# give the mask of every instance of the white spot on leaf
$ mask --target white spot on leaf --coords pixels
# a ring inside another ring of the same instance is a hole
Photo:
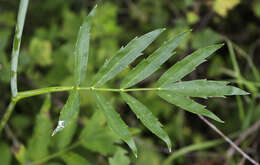
[[[56,135],[55,134],[63,129],[64,129],[65,125],[65,121],[64,120],[60,120],[59,122],[58,120],[58,124],[54,131],[53,130],[52,136]]]

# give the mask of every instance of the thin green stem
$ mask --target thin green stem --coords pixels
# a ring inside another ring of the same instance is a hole
[[[43,88],[32,90],[25,91],[23,92],[19,92],[18,95],[14,100],[17,101],[21,99],[38,95],[50,93],[54,92],[69,91],[73,89],[73,86],[61,86],[59,87],[51,87]],[[103,88],[87,87],[79,87],[76,89],[81,90],[89,90],[109,92],[123,92],[140,91],[155,91],[162,90],[159,88],[141,88],[123,89],[107,88]]]
[[[11,87],[12,97],[14,98],[16,97],[18,93],[17,84],[17,70],[19,54],[21,41],[22,34],[25,20],[25,18],[27,11],[29,0],[21,0],[20,3],[18,14],[16,27],[15,34],[13,42],[12,56],[11,63]]]
[[[23,92],[19,92],[17,98],[16,96],[15,100],[19,100],[25,98],[34,96],[44,94],[55,92],[69,91],[73,89],[73,87],[72,86],[66,87],[67,86],[63,86],[59,87],[50,87],[37,89],[25,91]]]
[[[77,141],[79,142],[76,142],[68,147],[64,149],[61,149],[63,150],[57,152],[45,157],[45,158],[32,162],[32,165],[36,165],[41,164],[50,160],[54,158],[58,157],[71,150],[77,147],[81,144],[81,141]]]
[[[250,55],[251,54],[249,54],[241,48],[235,43],[231,41],[228,37],[224,36],[222,36],[223,38],[231,44],[234,45],[235,50],[243,57],[246,58],[247,61],[252,70],[252,72],[257,81],[260,81],[260,74],[258,70],[254,64]]]
[[[234,69],[238,77],[240,77],[241,74],[240,71],[237,61],[235,55],[233,47],[231,42],[228,40],[227,43],[228,48],[232,63]]]
[[[131,89],[126,89],[122,90],[125,92],[136,91],[155,91],[164,90],[161,88],[135,88]]]
[[[17,101],[21,100],[21,99],[39,95],[55,92],[69,91],[73,89],[75,87],[71,86],[59,86],[57,87],[50,87],[37,89],[20,92],[18,92],[18,94],[16,97],[12,98],[12,100],[8,107],[8,108],[1,121],[0,126],[0,135],[1,133],[1,132],[12,113],[15,105]],[[85,87],[79,87],[76,89],[81,90],[86,90],[90,91],[92,90],[96,91],[113,92],[122,92],[141,91],[153,91],[164,90],[160,88],[140,88],[124,89],[106,88]]]
[[[18,14],[16,28],[13,43],[12,53],[11,64],[11,79],[10,83],[11,87],[12,101],[10,102],[6,112],[5,113],[0,123],[0,136],[1,134],[1,133],[12,113],[14,109],[15,105],[18,100],[19,99],[14,99],[16,98],[18,94],[17,83],[17,70],[19,54],[21,41],[22,34],[25,20],[25,18],[27,11],[29,0],[21,0],[20,2]]]
[[[12,100],[9,104],[7,109],[5,113],[4,114],[4,115],[1,120],[0,125],[0,136],[2,132],[2,131],[11,115],[15,107],[16,103],[16,101]]]
[[[164,165],[168,165],[172,164],[173,161],[179,157],[183,156],[188,153],[191,152],[195,151],[199,151],[211,148],[218,145],[222,144],[226,142],[224,139],[220,138],[219,139],[208,141],[196,144],[193,144],[186,147],[184,147],[172,153],[162,164]],[[230,138],[233,138],[239,135],[239,133],[238,133],[231,135]]]
[[[247,80],[242,76],[241,75],[239,80],[238,78],[233,70],[232,70],[225,68],[220,68],[220,72],[222,72],[222,73],[232,77],[237,79],[229,80],[227,81],[239,83],[245,85],[249,87],[251,86],[260,87],[260,82],[256,82]]]
[[[234,69],[237,77],[238,81],[241,81],[242,80],[240,71],[235,55],[234,50],[232,44],[230,40],[228,40],[227,43],[228,48],[232,63]],[[245,111],[244,109],[242,100],[240,96],[236,96],[237,104],[238,104],[239,114],[240,120],[243,121],[245,117]],[[240,83],[238,83],[239,88],[242,88],[242,84]]]
[[[88,90],[103,91],[118,92],[124,92],[139,91],[153,91],[160,90],[160,88],[136,88],[128,89],[124,89],[120,88],[122,89],[105,88],[99,88],[91,87],[83,88],[85,87],[80,87],[79,90]]]
[[[248,62],[248,63],[252,70],[252,72],[257,81],[260,81],[260,75],[258,70],[255,66],[249,54],[248,54],[242,49],[237,45],[236,44],[232,42],[232,43],[234,46],[234,47],[237,51],[239,53],[244,57],[245,57]]]

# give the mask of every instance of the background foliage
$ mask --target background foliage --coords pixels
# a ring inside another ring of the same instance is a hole
[[[98,1],[66,0],[35,0],[30,2],[24,29],[19,62],[18,73],[19,90],[25,90],[50,86],[64,86],[73,84],[74,47],[79,27],[89,11],[96,4],[100,4],[93,23],[88,69],[84,84],[92,82],[95,75],[105,60],[109,59],[120,47],[124,45],[134,37],[155,29],[164,27],[168,29],[145,51],[145,57],[153,52],[162,42],[179,33],[189,29],[193,29],[192,34],[177,48],[177,57],[170,59],[159,72],[143,82],[139,87],[151,87],[165,69],[194,50],[204,46],[225,41],[229,38],[234,44],[236,57],[233,59],[226,45],[207,62],[198,67],[195,71],[184,78],[188,80],[208,78],[215,80],[230,80],[234,82],[238,82],[238,86],[250,92],[251,96],[221,98],[206,100],[198,100],[223,119],[225,124],[213,123],[227,135],[247,130],[260,119],[259,90],[260,77],[258,73],[260,61],[259,51],[260,39],[260,4],[258,0],[210,0],[204,1],[186,0],[162,1],[140,0],[130,0],[122,1],[116,0]],[[81,92],[81,100],[79,119],[67,129],[53,137],[49,136],[57,123],[59,112],[68,97],[68,93],[62,92],[47,96],[39,96],[26,99],[18,103],[5,131],[0,140],[0,159],[3,164],[27,164],[29,160],[37,164],[82,164],[108,164],[112,165],[121,164],[162,164],[176,156],[175,164],[222,164],[227,161],[225,154],[229,146],[218,141],[213,141],[209,145],[211,149],[203,150],[203,142],[218,138],[214,131],[210,130],[197,116],[184,112],[162,100],[152,92],[142,92],[136,93],[136,97],[149,107],[153,114],[159,118],[174,144],[174,153],[168,153],[167,149],[164,144],[148,131],[133,115],[121,99],[114,99],[113,102],[121,116],[131,128],[131,133],[135,135],[139,151],[139,156],[136,160],[120,140],[111,131],[106,125],[104,116],[96,111],[95,100],[88,92]],[[10,55],[19,1],[9,0],[0,0],[0,104],[1,114],[3,114],[10,98]],[[259,162],[260,149],[259,132],[255,131],[241,143],[241,147]],[[182,148],[193,144],[199,144],[195,152],[186,154],[174,155]],[[114,87],[119,86],[119,80],[123,79],[130,69],[126,69],[106,85]],[[230,164],[238,164],[241,160],[240,154],[234,154],[229,161]],[[112,93],[105,93],[107,98],[118,94]],[[234,63],[238,63],[239,70],[234,68]]]

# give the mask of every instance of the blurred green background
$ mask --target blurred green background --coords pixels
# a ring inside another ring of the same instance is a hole
[[[168,28],[145,52],[146,57],[166,40],[181,32],[192,29],[192,33],[181,45],[177,50],[177,55],[169,61],[156,73],[138,85],[138,87],[152,87],[161,74],[174,63],[198,48],[217,43],[224,43],[228,40],[232,41],[236,56],[236,60],[241,72],[234,71],[227,45],[225,46],[207,61],[184,79],[188,80],[201,79],[228,80],[233,85],[237,85],[251,93],[249,96],[220,98],[198,100],[225,121],[225,124],[213,123],[227,135],[236,133],[236,137],[257,123],[259,129],[260,111],[259,94],[260,80],[259,70],[260,66],[260,0],[105,0],[101,1],[79,0],[31,0],[29,6],[24,28],[18,71],[18,86],[20,91],[52,86],[64,86],[71,85],[73,80],[74,46],[78,30],[84,18],[94,5],[98,3],[98,10],[94,20],[91,36],[91,46],[86,78],[83,86],[88,86],[103,63],[113,55],[121,47],[135,37],[157,28]],[[57,122],[59,113],[66,100],[68,92],[53,93],[50,98],[43,95],[22,100],[17,105],[0,140],[0,161],[2,165],[15,164],[45,164],[50,165],[75,164],[95,164],[126,165],[130,164],[142,165],[146,164],[157,165],[169,162],[178,165],[190,164],[207,165],[237,164],[243,160],[240,154],[234,153],[231,157],[226,156],[230,146],[220,141],[215,142],[207,149],[202,149],[205,142],[219,138],[220,137],[195,115],[183,111],[167,103],[158,97],[152,92],[137,92],[133,94],[145,103],[160,120],[175,146],[172,153],[168,153],[166,146],[143,126],[116,93],[104,93],[107,98],[111,98],[125,122],[129,125],[138,145],[139,156],[136,160],[128,149],[106,126],[104,117],[96,111],[96,104],[88,92],[81,92],[81,111],[77,122],[69,129],[52,137],[50,135]],[[19,3],[17,0],[0,0],[0,115],[4,113],[10,99],[10,60],[14,30]],[[253,158],[260,161],[260,132],[256,129],[238,144]],[[142,59],[138,59],[135,63],[106,85],[108,87],[118,88],[121,79]],[[192,152],[175,154],[181,149],[197,143],[199,147]],[[84,142],[79,147],[69,148],[81,138]]]

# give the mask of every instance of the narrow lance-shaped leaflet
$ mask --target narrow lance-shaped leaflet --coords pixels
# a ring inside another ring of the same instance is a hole
[[[173,65],[172,67],[163,74],[157,82],[157,86],[159,87],[163,87],[167,85],[175,82],[182,79],[185,76],[194,70],[197,66],[206,61],[205,59],[211,55],[217,50],[223,46],[223,44],[218,44],[214,45],[202,48],[196,51],[190,55],[186,57],[182,60]]]
[[[128,88],[138,83],[148,77],[156,71],[158,70],[161,65],[165,62],[174,54],[173,51],[190,32],[191,31],[187,31],[178,35],[170,40],[166,42],[159,48],[146,59],[142,60],[124,79],[120,87],[123,88]]]
[[[162,129],[162,125],[154,115],[150,112],[148,108],[136,99],[126,93],[120,92],[122,93],[120,93],[123,99],[130,107],[135,114],[141,121],[150,131],[156,135],[166,143],[170,152],[171,152],[171,142],[166,132]]]
[[[66,103],[61,111],[57,127],[56,128],[53,132],[52,135],[56,135],[55,134],[63,129],[69,124],[73,121],[77,119],[76,115],[78,114],[79,110],[80,99],[79,92],[77,89],[80,84],[84,78],[84,77],[86,70],[89,51],[90,28],[91,26],[92,20],[96,10],[96,5],[84,21],[82,26],[81,26],[79,31],[75,48],[75,69],[76,67],[74,74],[74,89],[72,90]]]
[[[93,85],[94,87],[98,87],[101,86],[111,79],[113,78],[120,72],[124,69],[137,58],[142,55],[142,51],[146,49],[164,30],[165,29],[157,29],[142,36],[138,38],[136,38],[129,42],[126,46],[121,48],[109,61],[105,62],[105,63],[98,72],[94,80]]]
[[[97,92],[93,91],[93,95],[95,96],[98,107],[103,113],[105,116],[108,124],[113,131],[124,141],[125,141],[133,152],[136,157],[137,157],[137,149],[134,141],[133,138],[130,133],[127,126],[121,118],[119,114],[116,112],[111,103],[105,100],[103,96],[99,95]]]
[[[171,91],[174,93],[180,94],[185,96],[196,97],[206,98],[211,97],[224,97],[230,95],[245,95],[250,94],[238,88],[233,86],[227,85],[229,82],[221,81],[213,81],[202,79],[204,80],[198,80],[188,81],[178,82],[170,84],[167,85],[160,89],[163,90]]]
[[[206,107],[200,104],[199,104],[186,96],[184,96],[180,94],[171,92],[172,91],[160,91],[156,93],[162,98],[168,102],[177,106],[183,109],[192,113],[203,115],[210,118],[222,123],[225,122],[223,121],[213,113],[206,109],[204,108]]]

